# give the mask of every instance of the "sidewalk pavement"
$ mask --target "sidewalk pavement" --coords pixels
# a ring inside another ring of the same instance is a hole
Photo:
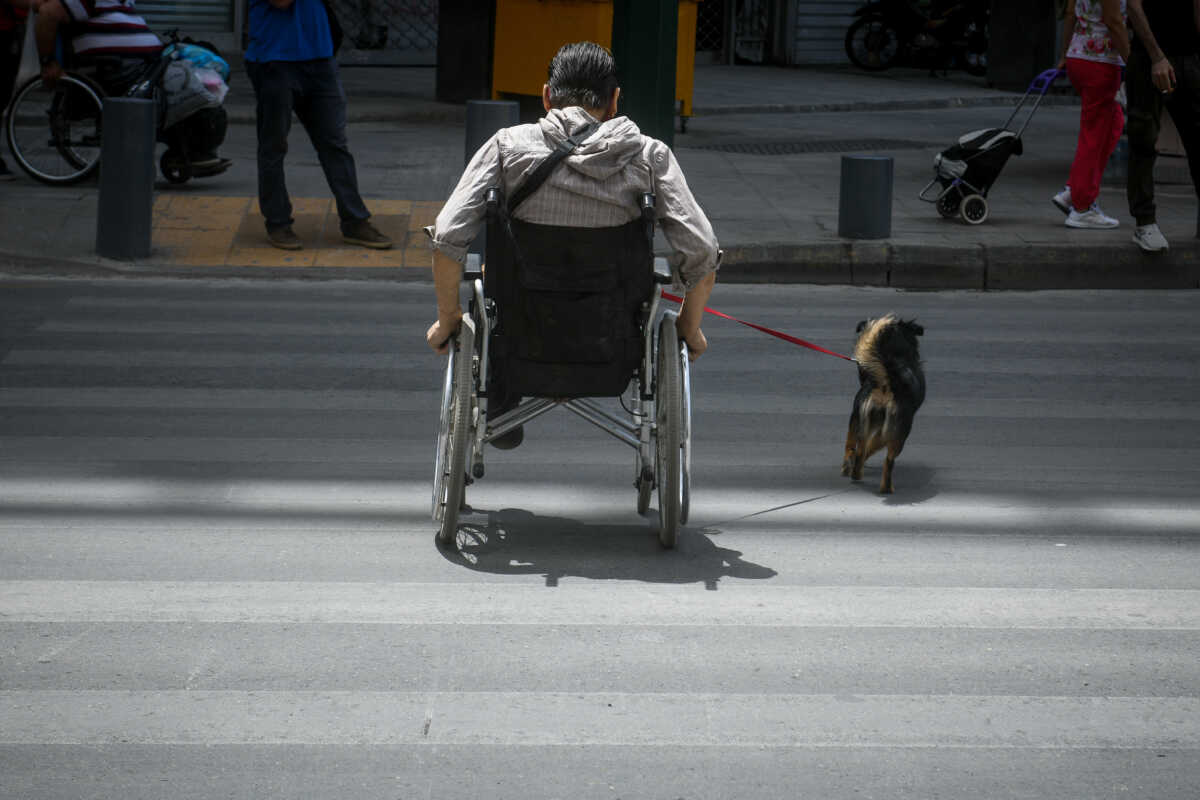
[[[1122,222],[1114,231],[1069,230],[1049,199],[1065,182],[1077,136],[1078,104],[1068,89],[1053,89],[1028,123],[1022,156],[1012,158],[989,192],[990,217],[978,226],[943,218],[917,195],[933,176],[932,157],[968,130],[1004,125],[1021,95],[991,89],[981,80],[957,73],[937,77],[913,69],[868,74],[849,68],[697,67],[693,117],[673,145],[691,186],[712,220],[726,253],[722,281],[797,282],[890,286],[915,289],[1200,288],[1197,200],[1182,158],[1159,158],[1158,178],[1159,224],[1172,246],[1167,255],[1145,255],[1130,242],[1133,227],[1119,176],[1106,177],[1099,202]],[[142,262],[115,262],[95,256],[96,184],[47,188],[27,179],[0,185],[0,269],[9,273],[339,277],[427,280],[430,254],[420,228],[431,222],[464,165],[464,107],[435,102],[433,68],[345,68],[343,78],[349,99],[349,133],[363,193],[379,227],[398,243],[391,251],[368,251],[341,243],[336,216],[316,158],[298,125],[292,134],[287,177],[305,250],[287,253],[266,245],[256,200],[253,97],[244,74],[234,74],[227,106],[232,122],[223,151],[236,165],[222,176],[157,187],[152,255]],[[892,236],[878,240],[849,240],[838,236],[841,157],[854,153],[893,158]],[[1012,123],[1019,127],[1032,107],[1028,104]]]

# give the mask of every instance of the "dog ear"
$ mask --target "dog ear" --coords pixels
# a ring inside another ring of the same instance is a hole
[[[856,333],[861,334],[864,329],[868,324],[868,320],[862,320],[857,323],[856,329]]]
[[[924,333],[924,327],[912,320],[904,322],[904,325],[914,336],[922,336]]]

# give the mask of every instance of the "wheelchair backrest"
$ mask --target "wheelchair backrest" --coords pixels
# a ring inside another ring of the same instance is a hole
[[[643,350],[642,317],[653,288],[653,245],[646,222],[639,218],[620,226],[601,228],[575,228],[536,224],[508,218],[501,204],[490,204],[485,261],[485,295],[496,303],[496,318],[491,345],[493,373],[503,378],[507,391],[527,396],[611,396],[621,394],[641,362]]]

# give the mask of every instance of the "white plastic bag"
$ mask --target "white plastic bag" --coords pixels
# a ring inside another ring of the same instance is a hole
[[[201,109],[220,106],[220,100],[206,88],[194,66],[188,61],[171,61],[164,72],[162,84],[166,100],[166,109],[163,121],[163,127],[168,128],[192,115]]]
[[[26,26],[19,66],[13,89],[20,87],[27,81],[41,73],[40,62],[37,49],[35,31],[36,14],[31,11],[26,19]]]
[[[221,104],[228,92],[228,87],[225,81],[219,73],[212,69],[204,67],[196,67],[195,73],[207,91],[214,95]]]

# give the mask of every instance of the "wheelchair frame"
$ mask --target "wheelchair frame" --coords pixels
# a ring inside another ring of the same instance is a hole
[[[471,254],[462,280],[472,288],[469,308],[451,345],[443,384],[432,501],[432,518],[438,524],[437,543],[442,546],[454,545],[460,511],[465,505],[465,487],[484,476],[484,444],[561,406],[634,449],[638,514],[647,513],[652,491],[657,487],[659,512],[658,538],[663,548],[675,547],[679,527],[687,522],[690,508],[691,436],[690,370],[686,344],[680,341],[675,327],[676,311],[660,311],[660,284],[671,282],[665,259],[654,258],[655,281],[652,294],[642,306],[642,356],[639,370],[630,381],[632,400],[624,415],[614,413],[589,398],[527,398],[497,418],[488,419],[486,390],[489,371],[489,339],[496,316],[495,303],[484,295],[479,256]]]
[[[68,185],[80,182],[94,174],[100,163],[104,99],[109,95],[96,79],[71,65],[53,89],[46,87],[40,76],[33,76],[14,91],[5,120],[7,142],[16,162],[29,176],[42,183],[53,185]],[[167,129],[155,128],[156,140],[168,146],[159,159],[159,170],[168,183],[181,184],[193,178],[214,176],[225,172],[232,162],[225,159],[214,165],[196,168],[189,161],[185,143],[182,152],[171,127]],[[36,117],[46,116],[49,139],[46,143],[67,167],[67,171],[52,173],[37,167],[17,133],[18,126],[29,116]],[[147,69],[131,89],[138,96],[158,98],[162,80],[171,59],[160,55],[157,60],[147,61]],[[79,101],[89,106],[87,114],[76,119],[63,108],[67,91],[78,92]],[[49,95],[49,107],[25,111],[21,105],[35,105],[37,95]],[[173,29],[163,34],[168,38],[164,48],[180,42],[177,30]],[[81,122],[85,123],[83,133],[75,138],[71,130]]]

